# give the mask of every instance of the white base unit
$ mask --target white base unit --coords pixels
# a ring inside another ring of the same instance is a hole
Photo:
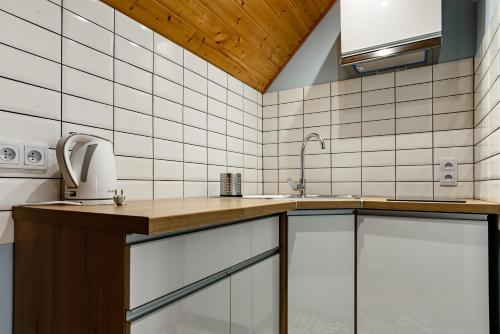
[[[288,334],[322,333],[335,334],[354,334],[355,268],[355,232],[355,215],[351,214],[308,215],[288,216]]]
[[[227,278],[179,301],[146,316],[134,322],[130,325],[130,334],[179,334],[183,333],[190,334],[230,334],[230,279]]]
[[[276,255],[231,276],[231,334],[279,334],[279,255]]]
[[[279,218],[274,216],[212,229],[151,241],[135,244],[130,247],[130,310],[138,307],[202,279],[277,247],[279,243]]]
[[[373,216],[358,216],[357,251],[357,316],[358,334],[489,334],[488,257],[488,225],[486,221],[474,220]]]

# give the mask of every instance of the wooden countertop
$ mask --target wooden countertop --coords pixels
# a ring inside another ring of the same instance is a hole
[[[477,200],[466,200],[466,203],[439,202],[390,201],[385,198],[368,198],[354,199],[332,198],[290,199],[283,200],[265,199],[225,198],[188,198],[184,199],[169,199],[149,201],[131,201],[126,206],[120,207],[112,205],[88,206],[73,206],[55,205],[14,207],[13,214],[15,220],[25,220],[49,223],[66,224],[93,229],[97,229],[144,234],[154,234],[191,229],[215,225],[221,225],[240,220],[246,220],[298,209],[367,209],[409,211],[488,214],[500,214],[500,204]]]

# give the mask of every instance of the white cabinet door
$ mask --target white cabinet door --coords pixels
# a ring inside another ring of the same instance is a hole
[[[358,306],[358,334],[445,334],[489,334],[488,299],[488,229],[486,221],[391,217],[385,216],[358,216],[358,244],[357,248],[358,282],[357,298]]]
[[[421,40],[427,37],[441,35],[441,0],[341,0],[341,51],[342,55],[354,54],[375,49],[392,43]]]
[[[288,231],[288,333],[293,334],[317,333],[321,334],[354,333],[354,286],[355,278],[354,274],[355,266],[354,258],[355,242],[355,223],[354,214],[342,215],[289,216]]]
[[[148,315],[136,321],[131,324],[131,334],[198,334],[230,334],[230,279],[228,278],[204,289],[177,302]]]
[[[279,334],[279,254],[256,264],[236,274],[231,277],[231,334]]]

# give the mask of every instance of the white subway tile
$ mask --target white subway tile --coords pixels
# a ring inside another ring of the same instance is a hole
[[[396,86],[401,86],[414,84],[428,82],[432,82],[432,66],[427,66],[423,67],[406,70],[400,71],[395,72],[396,78]]]
[[[152,74],[137,67],[128,64],[119,60],[115,59],[114,65],[115,69],[114,80],[119,83],[142,91],[147,93],[152,94],[153,91],[152,86]]]
[[[221,102],[226,103],[227,99],[227,89],[211,81],[208,81],[208,96]]]
[[[183,181],[155,181],[154,184],[154,199],[176,198],[183,197]]]
[[[208,74],[207,72],[208,79],[212,81],[225,88],[227,88],[227,83],[228,77],[227,73],[209,63],[208,64]]]
[[[207,130],[206,130],[184,125],[183,129],[184,135],[184,143],[187,143],[202,146],[206,146],[207,144]]]
[[[455,95],[471,93],[473,92],[473,79],[472,75],[467,77],[463,77],[459,78],[436,81],[433,84],[433,96],[436,97]]]
[[[153,94],[178,103],[183,103],[183,87],[180,85],[160,77],[154,74],[153,79]]]
[[[184,124],[185,124],[204,129],[208,128],[207,127],[207,114],[201,111],[187,107],[184,107],[183,112],[183,118]]]
[[[85,45],[98,50],[109,55],[113,55],[113,33],[89,21],[84,18],[66,10],[63,10],[63,28],[62,35],[79,42]]]
[[[189,107],[192,108],[206,112],[207,112],[208,105],[207,107],[208,100],[207,102],[207,96],[186,88],[184,88],[184,105]]]
[[[109,80],[113,80],[113,58],[105,54],[90,48],[84,45],[63,37],[62,44],[62,62],[63,64]]]
[[[330,83],[323,83],[325,84],[321,84],[310,86],[304,87],[304,100],[308,100],[322,98],[331,96],[330,95]]]
[[[362,105],[364,106],[368,106],[382,104],[393,103],[395,100],[394,88],[389,88],[385,89],[377,90],[375,91],[363,92],[362,97]]]
[[[61,126],[60,122],[55,120],[50,120],[37,117],[28,116],[0,111],[0,124],[2,124],[1,138],[9,141],[28,142],[45,144],[54,149],[60,136]],[[21,128],[24,131],[20,131]]]
[[[332,82],[331,85],[331,94],[332,96],[348,94],[360,92],[361,90],[361,78],[355,78],[357,79],[352,79],[340,81]]]
[[[461,60],[433,65],[433,74],[434,80],[439,80],[471,75],[473,74],[473,62],[472,58],[469,58]]]
[[[153,147],[152,138],[149,137],[130,134],[119,132],[114,132],[114,153],[117,155],[121,155],[137,157],[152,158],[153,156]]]
[[[362,88],[363,92],[367,91],[387,88],[394,87],[395,81],[394,71],[389,73],[381,74],[362,77]]]
[[[304,101],[304,113],[312,113],[317,112],[326,111],[330,110],[330,100],[329,96],[324,98],[319,98],[311,100],[308,100]]]
[[[2,78],[0,78],[0,90],[2,93],[2,97],[0,100],[0,109],[8,111],[54,119],[60,119],[61,107],[61,103],[60,94],[57,92],[18,82]]]
[[[269,93],[265,93],[263,96],[263,106],[275,105],[278,104],[278,92],[271,92]]]
[[[147,71],[152,72],[153,70],[153,52],[141,47],[135,43],[116,35],[115,38],[115,57],[119,59],[127,62],[131,64],[139,67]],[[159,65],[155,64],[155,72],[157,72]],[[156,58],[160,56],[155,55]]]
[[[123,189],[126,195],[128,200],[153,200],[153,181],[129,180],[118,180],[118,188]]]
[[[396,182],[396,199],[418,199],[433,200],[433,182]]]
[[[279,98],[279,103],[283,103],[301,101],[303,100],[303,88],[293,88],[295,89],[290,89],[278,92]]]
[[[402,86],[396,88],[396,101],[398,102],[418,100],[423,99],[427,99],[432,97],[432,83],[420,83],[422,84],[417,84],[409,86]]]
[[[21,1],[17,0],[4,0],[0,2],[0,9],[4,10],[28,21],[34,23],[59,34],[61,30],[61,12],[60,7],[48,1],[34,0],[25,0]]]
[[[402,102],[396,103],[396,118],[417,116],[430,115],[433,113],[433,99],[425,99],[423,100],[412,101],[406,102]],[[435,108],[434,111],[435,114]]]
[[[154,49],[153,48],[153,32],[148,28],[118,11],[115,11],[115,32],[119,35],[128,39],[150,50]]]
[[[113,104],[113,84],[112,82],[90,74],[64,66],[63,65],[62,78],[62,91],[67,94],[78,96],[102,103]]]
[[[114,9],[103,3],[99,1],[92,1],[70,0],[64,0],[63,7],[79,15],[100,25],[109,30],[114,31]]]
[[[94,126],[107,129],[113,129],[113,108],[112,106],[73,96],[62,94],[62,120],[68,122],[82,124],[90,126]]]
[[[159,97],[153,96],[153,106],[154,116],[174,121],[179,122],[183,122],[183,109],[182,105]]]
[[[0,42],[54,61],[61,62],[61,37],[58,35],[4,12],[0,12]]]
[[[181,65],[183,64],[183,51],[182,47],[181,47],[162,36],[157,33],[154,33],[154,51],[164,57]]]
[[[202,94],[207,95],[207,79],[185,68],[184,71],[184,86],[189,88],[197,92]]]
[[[114,123],[114,130],[119,131],[136,134],[147,136],[152,136],[152,116],[136,112],[118,108],[115,108]]]
[[[160,160],[154,159],[154,180],[183,180],[183,163],[178,161],[174,161]]]
[[[114,105],[122,108],[129,109],[146,114],[152,114],[152,109],[153,103],[151,95],[147,93],[131,88],[115,83],[114,86]]]
[[[157,138],[172,140],[180,142],[184,141],[183,140],[183,124],[171,121],[165,119],[155,118],[154,121],[154,137]]]
[[[61,68],[60,64],[35,56],[13,48],[0,44],[0,59],[2,60],[0,63],[0,76],[9,78],[28,83],[55,90],[61,90],[61,80],[60,78]]]
[[[196,55],[184,49],[184,67],[206,78],[207,76],[207,62],[203,59]]]
[[[279,113],[279,117],[297,115],[303,114],[304,110],[304,108],[303,110],[304,104],[301,102],[293,102],[291,103],[279,104],[279,109],[278,107]]]
[[[221,118],[226,118],[226,112],[227,106],[225,103],[215,100],[211,98],[208,98],[208,113],[217,116]]]
[[[117,175],[118,179],[146,180],[153,180],[153,160],[140,158],[118,156],[115,158],[116,162]]]
[[[166,140],[156,139],[156,137],[153,141],[154,145],[154,157],[157,159],[162,159],[179,161],[183,161],[183,144],[181,143]]]
[[[12,178],[0,178],[0,210],[11,210],[12,206],[24,203],[32,203],[59,200],[60,181],[57,179],[34,179]]]
[[[184,144],[184,161],[186,162],[203,163],[207,163],[207,148],[205,147],[196,146],[192,145]]]
[[[78,125],[77,124],[62,122],[62,136],[71,132],[83,133],[100,137],[106,139],[111,142],[115,141],[113,140],[113,131],[94,127],[90,126]]]

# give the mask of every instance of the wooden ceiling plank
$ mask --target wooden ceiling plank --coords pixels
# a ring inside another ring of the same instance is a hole
[[[250,62],[246,63],[242,61],[219,45],[214,43],[197,28],[189,25],[181,20],[173,13],[169,11],[154,0],[137,0],[124,2],[120,0],[102,0],[106,3],[121,11],[176,43],[218,66],[227,72],[232,74],[244,82],[261,92],[268,80],[266,73],[275,73],[261,65],[254,65]]]
[[[270,35],[274,40],[279,42],[286,51],[290,53],[295,45],[297,40],[301,38],[302,35],[300,35],[288,25],[280,24],[280,17],[276,15],[274,11],[262,0],[233,0],[259,27],[270,34]]]
[[[249,19],[243,11],[231,1],[214,1],[208,2],[204,0],[186,0],[182,1],[174,0],[156,0],[167,8],[173,11],[178,10],[178,15],[182,17],[182,11],[186,11],[188,15],[184,15],[184,20],[200,20],[200,26],[204,29],[206,34],[214,39],[222,32],[224,34],[233,32],[236,36],[234,45],[237,52],[243,52],[242,57],[252,57],[248,52],[248,48],[242,47],[239,44],[246,42],[248,46],[260,51],[262,55],[275,65],[275,69],[278,69],[281,61],[288,53],[277,44],[273,42],[265,32],[260,29],[256,29],[255,25],[249,24]]]
[[[272,9],[277,16],[280,17],[283,24],[294,28],[301,37],[308,31],[309,27],[305,20],[297,16],[297,12],[290,4],[287,0],[262,0],[268,7]]]

